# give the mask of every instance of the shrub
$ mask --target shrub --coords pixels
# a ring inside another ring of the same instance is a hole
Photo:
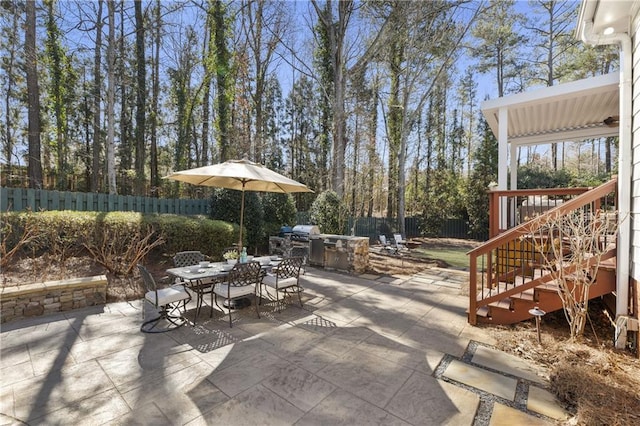
[[[278,193],[267,193],[263,196],[262,203],[264,211],[265,225],[265,234],[269,236],[278,234],[281,227],[285,225],[292,226],[296,223],[296,210],[294,198],[290,194]]]
[[[45,212],[12,212],[0,214],[0,227],[2,234],[0,250],[4,266],[15,256],[26,255],[36,257],[46,254],[52,257],[52,261],[63,264],[67,257],[88,254],[112,273],[125,275],[130,274],[136,263],[140,262],[150,253],[171,255],[179,251],[188,250],[199,250],[216,260],[222,259],[222,250],[233,243],[237,237],[238,227],[225,222],[212,220],[201,216],[181,216],[169,214],[144,214],[132,212],[109,212],[43,211]]]
[[[328,234],[343,234],[345,227],[348,213],[346,207],[334,191],[325,191],[319,195],[313,203],[310,210],[311,222],[319,226],[321,232]]]
[[[119,275],[130,275],[138,262],[142,262],[146,255],[155,248],[163,245],[164,239],[161,232],[157,231],[152,225],[144,221],[142,214],[130,212],[112,212],[110,213],[98,213],[92,226],[83,230],[83,246],[96,262],[104,266],[109,272]]]
[[[257,193],[250,191],[245,192],[243,227],[243,245],[254,247],[259,246],[264,236],[264,230],[263,223],[264,217],[262,203]],[[210,219],[219,220],[236,224],[240,224],[240,220],[242,197],[242,192],[220,188],[216,188],[213,192],[211,199],[211,210]],[[234,242],[237,242],[238,235],[237,233]]]
[[[46,253],[63,260],[71,256],[76,255],[82,251],[82,233],[94,220],[95,213],[90,212],[45,211],[41,212],[9,212],[2,215],[3,242],[9,250],[15,249],[17,245],[21,244],[21,251],[34,256],[39,256]],[[31,235],[26,242],[19,243],[27,233]]]
[[[216,260],[220,260],[224,248],[229,246],[237,240],[239,226],[218,220],[212,220],[203,216],[181,216],[173,214],[155,214],[146,216],[147,221],[163,233],[165,243],[161,248],[166,253],[174,254],[180,251],[191,250],[198,250]]]

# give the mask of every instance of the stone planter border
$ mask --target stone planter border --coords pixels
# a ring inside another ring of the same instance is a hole
[[[18,319],[33,317],[90,306],[105,304],[106,300],[107,277],[102,275],[28,284],[19,286],[3,287],[0,292],[0,306],[1,324]]]

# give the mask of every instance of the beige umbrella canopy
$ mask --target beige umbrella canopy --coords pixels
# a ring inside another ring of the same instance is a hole
[[[314,192],[305,185],[273,171],[260,164],[252,162],[245,158],[241,160],[230,160],[223,163],[176,172],[165,177],[165,178],[197,185],[232,189],[242,191],[242,196],[240,220],[239,248],[242,246],[242,230],[244,210],[244,191],[285,193],[306,192]]]

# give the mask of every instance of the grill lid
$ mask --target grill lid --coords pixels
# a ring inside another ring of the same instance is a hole
[[[292,232],[294,234],[307,236],[320,234],[320,230],[318,226],[314,225],[297,225],[293,227]]]

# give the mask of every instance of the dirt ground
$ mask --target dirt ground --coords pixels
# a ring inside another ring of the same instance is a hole
[[[528,321],[511,326],[480,326],[490,327],[496,338],[500,349],[549,367],[551,388],[557,397],[574,416],[565,425],[640,425],[640,361],[629,351],[614,350],[612,339],[613,329],[602,303],[595,301],[590,304],[590,327],[579,342],[570,342],[566,320],[562,311],[544,315],[541,330],[542,344],[538,344],[535,322]],[[26,258],[14,262],[0,273],[0,286],[12,286],[49,280],[105,274],[105,269],[87,257],[70,258],[62,267],[45,256],[36,259]],[[370,273],[392,275],[410,275],[432,267],[447,267],[446,262],[430,259],[421,259],[408,254],[402,256],[389,254],[378,247],[372,247],[370,253]],[[143,293],[138,280],[107,275],[109,280],[108,301],[138,298]],[[477,246],[477,242],[466,240],[424,238],[415,240],[432,247],[461,247],[467,250]],[[155,277],[162,277],[170,264],[169,258],[147,259],[146,263]]]
[[[432,267],[437,267],[446,268],[450,266],[442,260],[413,256],[410,251],[407,253],[403,252],[398,255],[386,251],[377,245],[370,248],[370,257],[369,261],[370,267],[372,273],[392,275],[400,274],[403,275],[411,275]],[[426,245],[431,249],[443,248],[441,249],[460,248],[465,250],[469,250],[479,245],[478,241],[458,239],[432,238],[415,238],[410,241]]]

